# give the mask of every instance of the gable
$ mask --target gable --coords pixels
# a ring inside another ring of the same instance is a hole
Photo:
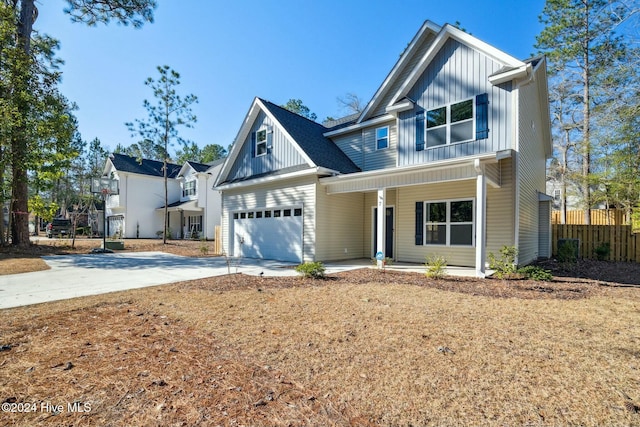
[[[216,185],[263,177],[279,175],[305,170],[323,174],[332,173],[350,173],[359,171],[358,167],[329,139],[323,136],[327,129],[322,125],[291,112],[268,101],[256,98],[253,103],[235,140],[230,153],[220,172]],[[260,145],[256,143],[257,138],[266,138]]]
[[[307,161],[301,154],[289,136],[285,134],[275,120],[268,116],[264,111],[260,111],[238,147],[234,147],[236,151],[235,161],[231,166],[225,180],[227,182],[234,182],[257,176],[263,176],[282,170],[305,168],[310,166]],[[255,133],[265,129],[267,136],[266,153],[262,155],[256,155],[255,148]]]

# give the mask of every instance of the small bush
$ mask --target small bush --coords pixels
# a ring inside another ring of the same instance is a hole
[[[205,256],[208,254],[209,250],[209,248],[207,244],[205,239],[201,239],[200,251],[203,256]]]
[[[558,247],[558,251],[557,256],[559,262],[564,263],[575,263],[577,260],[576,249],[576,245],[569,241],[567,241]]]
[[[306,262],[297,266],[296,266],[295,270],[304,277],[307,278],[320,279],[325,277],[325,267],[322,262]]]
[[[495,271],[494,275],[498,278],[502,279],[503,278],[515,277],[517,274],[517,267],[515,263],[515,259],[518,253],[518,249],[514,246],[503,246],[500,250],[500,258],[497,258],[493,253],[489,253],[488,257],[489,261],[489,268]]]
[[[537,281],[553,281],[553,276],[549,270],[546,270],[538,266],[531,265],[520,268],[517,272],[526,278]]]
[[[425,266],[427,267],[425,275],[430,278],[435,279],[440,279],[447,275],[446,271],[447,261],[445,257],[433,254],[427,257]]]
[[[607,242],[605,242],[600,245],[594,249],[594,252],[598,260],[602,261],[608,259],[610,254],[610,244]]]

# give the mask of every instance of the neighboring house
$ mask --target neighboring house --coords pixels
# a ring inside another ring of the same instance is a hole
[[[163,162],[145,159],[140,160],[130,156],[114,153],[107,158],[103,175],[119,180],[119,194],[108,197],[106,205],[107,209],[107,235],[128,238],[156,238],[163,229],[165,200],[164,187]],[[182,166],[169,163],[167,167],[168,187],[168,219],[169,229],[172,238],[203,237],[213,240],[215,225],[220,225],[220,193],[212,188],[216,177],[222,165],[222,159],[209,166],[189,161]]]
[[[544,195],[546,159],[552,154],[545,59],[541,57],[521,61],[450,25],[439,26],[427,21],[417,33],[363,111],[329,129],[257,97],[253,102],[217,180],[217,189],[222,191],[223,250],[231,255],[296,261],[325,261],[380,256],[398,261],[422,263],[432,254],[444,256],[450,265],[475,267],[477,276],[484,276],[487,251],[496,253],[504,246],[517,246],[521,265],[551,255],[550,198]]]
[[[169,204],[168,211],[174,213],[178,213],[181,237],[188,238],[205,238],[211,240],[215,238],[215,226],[220,226],[221,210],[221,199],[220,194],[217,190],[213,190],[214,183],[223,164],[225,159],[220,159],[209,165],[189,161],[184,164],[177,175],[180,184],[181,192],[179,201]],[[163,210],[163,206],[158,209]]]

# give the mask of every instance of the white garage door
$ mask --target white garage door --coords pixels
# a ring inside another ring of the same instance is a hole
[[[302,235],[303,225],[302,208],[287,208],[266,209],[244,212],[237,212],[233,214],[234,234],[234,256],[253,258],[270,259],[295,262],[302,262]]]

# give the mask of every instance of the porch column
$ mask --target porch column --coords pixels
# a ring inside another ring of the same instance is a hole
[[[385,239],[386,239],[385,233],[386,227],[385,228],[386,220],[386,188],[382,188],[377,190],[377,231],[376,229],[377,241],[376,254],[383,253],[383,259],[386,257],[385,251],[386,243]],[[381,260],[377,260],[377,266],[380,270],[383,266],[383,260]]]
[[[486,249],[486,179],[484,171],[476,159],[476,170],[478,173],[476,180],[476,257],[475,263],[476,273],[476,277],[485,278]]]

